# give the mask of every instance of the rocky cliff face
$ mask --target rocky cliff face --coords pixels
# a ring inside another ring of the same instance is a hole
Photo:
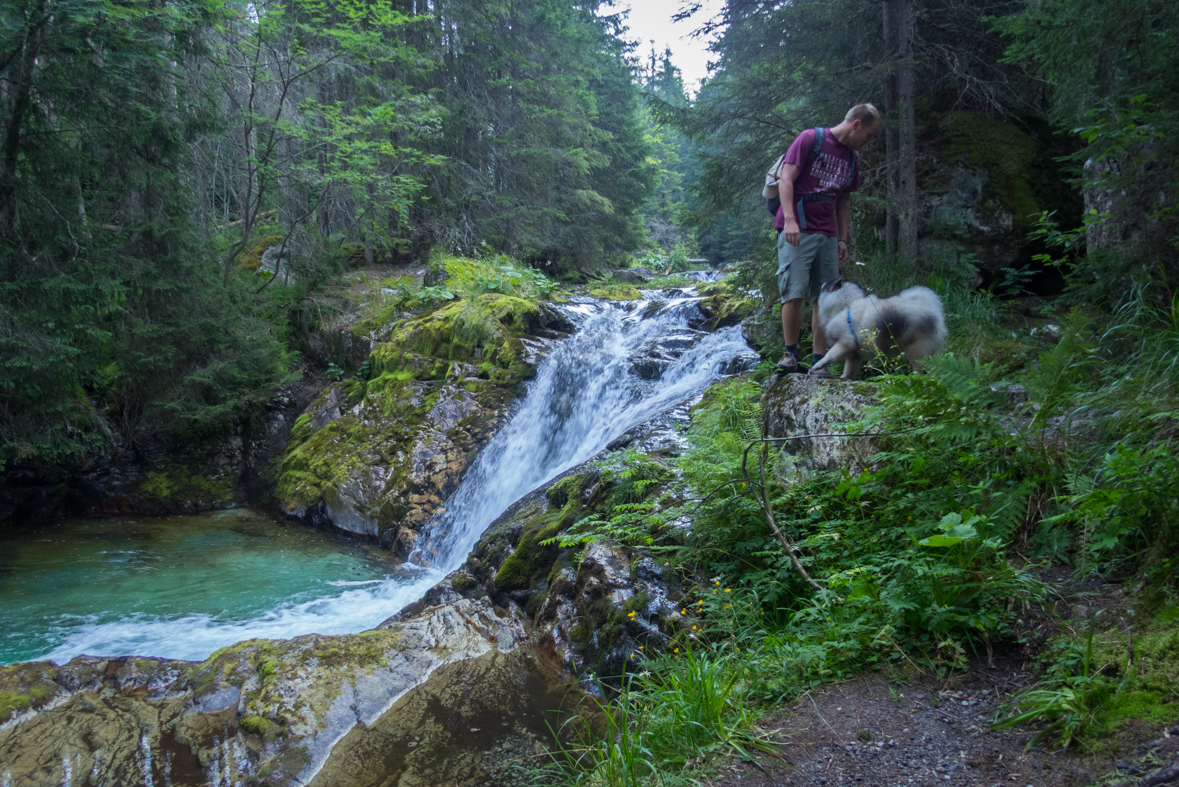
[[[378,537],[404,558],[412,551],[421,528],[440,507],[482,447],[506,421],[507,410],[523,390],[521,383],[532,376],[551,339],[573,330],[572,324],[553,308],[494,293],[471,301],[457,301],[422,317],[397,323],[374,346],[368,361],[371,377],[332,384],[297,420],[275,475],[277,499],[289,514],[317,524],[328,524],[362,535]]]
[[[927,117],[922,141],[929,154],[920,161],[918,176],[922,192],[919,233],[923,256],[930,260],[940,258],[948,274],[969,276],[972,268],[978,269],[974,283],[1003,284],[1005,268],[1027,270],[1036,276],[1031,286],[1057,287],[1059,275],[1033,264],[1032,255],[1044,251],[1041,245],[1027,237],[1042,212],[1053,212],[1055,220],[1071,227],[1080,223],[1082,200],[1059,158],[1071,152],[1069,141],[1054,134],[1044,123],[1032,118],[1003,118],[970,111],[953,111]]]

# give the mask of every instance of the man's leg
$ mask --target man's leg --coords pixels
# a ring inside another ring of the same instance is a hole
[[[797,345],[799,340],[802,320],[802,298],[796,298],[782,303],[781,310],[781,316],[784,340],[787,345]]]
[[[811,255],[807,253],[808,236],[804,234],[798,247],[792,246],[784,240],[783,233],[778,234],[778,255],[779,261],[777,276],[780,297],[783,334],[786,352],[777,365],[778,369],[785,372],[801,372],[798,343],[801,325],[802,301],[808,290],[811,265]]]

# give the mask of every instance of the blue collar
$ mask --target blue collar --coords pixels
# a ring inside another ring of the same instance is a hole
[[[847,320],[857,351],[861,350],[861,344],[853,323],[850,306],[847,313]]]

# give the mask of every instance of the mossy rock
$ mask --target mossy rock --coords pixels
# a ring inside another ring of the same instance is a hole
[[[625,301],[638,300],[642,298],[642,294],[634,287],[619,285],[610,285],[610,286],[594,288],[588,291],[588,295],[600,300],[615,301]]]
[[[706,326],[710,331],[738,324],[746,317],[762,308],[760,301],[750,297],[734,286],[725,282],[717,282],[706,285],[698,291],[703,298],[698,305],[708,319]]]
[[[1132,664],[1128,658],[1125,634],[1116,626],[1107,634],[1094,634],[1092,660],[1093,664],[1112,664],[1116,669],[1109,671],[1119,688],[1095,713],[1095,723],[1083,736],[1093,744],[1105,739],[1116,740],[1122,732],[1144,722],[1158,728],[1164,728],[1179,722],[1179,706],[1174,687],[1179,684],[1179,606],[1166,606],[1149,619],[1135,624]]]
[[[447,304],[430,314],[404,321],[393,330],[388,342],[403,351],[449,360],[467,362],[477,360],[485,347],[498,348],[506,339],[537,334],[543,327],[543,319],[540,308],[534,303],[520,298],[492,293],[483,295],[473,300],[458,300]]]
[[[543,319],[540,308],[536,303],[517,297],[491,293],[481,296],[477,300],[512,336],[517,337],[537,334],[543,327]]]
[[[137,495],[151,499],[168,508],[186,508],[207,509],[219,505],[232,502],[235,491],[235,480],[229,477],[212,478],[201,472],[178,464],[171,464],[152,470],[136,490]]]
[[[19,713],[31,709],[39,708],[51,700],[61,691],[56,681],[58,671],[48,662],[35,662],[0,667],[0,725]]]
[[[262,258],[266,250],[274,246],[281,246],[285,240],[285,236],[281,234],[272,234],[263,237],[247,250],[239,254],[237,261],[237,265],[242,268],[253,271],[258,269],[262,264]]]
[[[514,550],[500,566],[494,578],[494,589],[499,592],[510,592],[527,589],[548,576],[561,553],[559,546],[540,544],[564,532],[589,512],[581,500],[585,488],[597,478],[597,473],[581,473],[559,480],[545,491],[550,508],[527,519]]]
[[[412,379],[401,373],[380,375],[372,380],[339,383],[327,390],[321,400],[338,387],[346,389],[351,407],[353,396],[359,394],[359,403],[381,414],[383,418],[367,421],[350,415],[328,423],[312,433],[308,422],[297,423],[278,468],[276,492],[291,510],[309,505],[321,499],[332,503],[337,489],[351,476],[361,472],[372,463],[374,457],[367,455],[365,448],[383,451],[388,466],[393,468],[386,484],[396,484],[408,476],[410,469],[408,456],[396,463],[391,455],[398,445],[408,446],[436,399],[437,394],[426,394]]]
[[[1029,180],[1032,167],[1038,156],[1039,146],[1036,140],[1017,127],[1000,119],[976,112],[959,111],[950,113],[942,123],[943,139],[942,156],[949,160],[963,156],[975,167],[984,167],[989,175],[987,189],[988,194],[998,200],[999,204],[1012,215],[1015,226],[1029,230],[1040,211]]]
[[[245,732],[259,736],[266,740],[271,740],[279,735],[282,730],[282,726],[273,721],[262,716],[245,716],[239,722],[241,727]]]
[[[381,343],[374,348],[369,358],[374,375],[392,374],[402,380],[442,380],[446,378],[451,368],[451,362],[440,358],[422,355],[404,350],[392,343]]]

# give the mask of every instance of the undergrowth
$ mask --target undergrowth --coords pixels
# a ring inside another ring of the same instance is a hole
[[[928,376],[880,376],[873,381],[870,405],[847,432],[873,432],[875,452],[859,471],[801,473],[789,444],[761,442],[760,386],[750,378],[728,379],[710,389],[694,411],[685,455],[658,464],[634,454],[614,458],[616,477],[626,479],[633,495],[563,538],[568,546],[606,537],[629,547],[660,550],[690,578],[711,577],[682,603],[682,625],[662,655],[632,653],[633,672],[623,678],[606,737],[555,764],[569,784],[681,784],[707,763],[703,747],[770,756],[756,745],[758,715],[822,682],[847,678],[866,669],[949,676],[1022,639],[1031,609],[1046,610],[1054,592],[1026,556],[1133,585],[1147,597],[1173,604],[1179,545],[1172,524],[1179,513],[1179,468],[1172,449],[1179,415],[1174,386],[1179,369],[1179,305],[1153,309],[1139,296],[1107,319],[1077,311],[1059,318],[1049,343],[1026,334],[1018,341],[1030,364],[1021,366],[987,359],[987,344],[1001,337],[990,295],[943,295],[950,320],[961,319],[960,334],[976,337],[927,362]],[[1086,631],[1065,630],[1045,654],[1041,682],[1016,698],[998,724],[1037,724],[1037,739],[1065,745],[1113,734],[1133,717],[1167,724],[1178,717],[1179,615],[1165,605],[1151,623],[1140,626],[1131,664],[1126,631],[1100,622]],[[724,706],[710,705],[688,675],[705,663],[724,692]],[[753,494],[767,492],[781,538],[773,533]],[[661,737],[662,718],[687,731],[678,740]],[[789,543],[817,591],[792,562],[783,544]],[[1019,383],[1030,401],[1009,400],[1009,387]]]

